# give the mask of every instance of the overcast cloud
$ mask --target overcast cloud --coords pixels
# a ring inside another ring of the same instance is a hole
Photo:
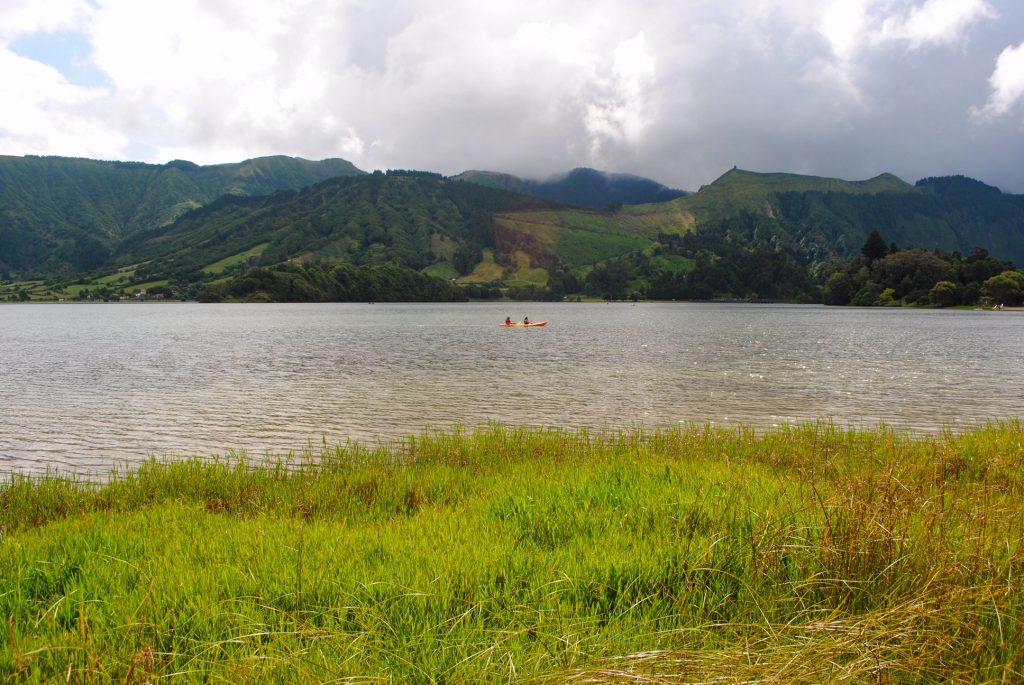
[[[676,187],[694,190],[732,167],[863,179],[888,170],[911,182],[925,176],[964,173],[1012,192],[1024,192],[1024,4],[1017,0],[586,0],[0,0],[0,154],[51,154],[160,162],[180,158],[206,164],[272,154],[346,158],[362,168],[419,168],[451,174],[468,169],[493,169],[537,178],[580,166],[644,175]]]

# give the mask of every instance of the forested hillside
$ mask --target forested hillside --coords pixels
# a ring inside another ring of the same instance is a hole
[[[835,245],[837,253],[846,257],[855,254],[871,230],[876,229],[897,245],[943,251],[969,253],[976,247],[983,247],[997,257],[1024,264],[1024,196],[1004,194],[997,189],[965,177],[946,177],[920,180],[912,192],[864,194],[809,192],[786,192],[778,194],[778,218],[783,224],[797,228],[801,236],[815,236]]]
[[[455,177],[456,179],[534,196],[573,206],[592,209],[603,209],[623,204],[640,204],[664,202],[686,195],[684,191],[672,189],[650,179],[628,174],[609,173],[587,168],[577,168],[567,173],[542,180],[525,179],[502,173],[482,171],[468,171]]]
[[[857,255],[830,275],[823,288],[823,302],[829,305],[878,306],[895,306],[912,305],[945,307],[983,303],[999,307],[1020,305],[1024,299],[1024,273],[1014,269],[1012,264],[992,257],[984,248],[975,248],[967,257],[958,252],[944,253],[917,248],[901,249],[893,244],[888,244],[879,232],[873,230]]]
[[[634,205],[614,202],[597,211],[573,207],[524,193],[521,178],[491,174],[471,182],[428,172],[396,170],[363,175],[341,159],[315,163],[279,157],[211,168],[176,162],[161,166],[24,158],[42,191],[33,193],[27,172],[5,186],[0,241],[2,299],[108,299],[132,294],[239,299],[363,297],[386,290],[388,298],[415,291],[423,298],[494,297],[558,299],[564,297],[821,301],[824,283],[858,253],[871,231],[883,233],[893,251],[919,249],[949,256],[985,254],[1005,265],[1024,262],[1024,199],[964,177],[928,178],[911,185],[888,173],[863,181],[731,170],[695,194],[665,202]],[[297,189],[265,191],[302,184],[319,173],[349,172]],[[958,301],[965,304],[981,290],[959,280]],[[26,280],[29,264],[48,280]],[[200,180],[204,192],[222,192],[200,204]],[[925,303],[917,287],[905,302]],[[857,289],[882,284],[877,279],[860,283]],[[419,280],[419,274],[447,284]]]
[[[663,204],[626,207],[617,215],[623,224],[657,229],[656,247],[630,251],[599,266],[584,282],[587,294],[682,299],[778,299],[820,301],[819,287],[848,260],[856,256],[869,234],[877,229],[899,248],[919,248],[951,255],[982,253],[1005,263],[1024,263],[1024,199],[962,176],[923,179],[913,186],[888,173],[860,182],[785,174],[762,174],[733,169],[695,194]],[[982,296],[979,289],[958,289],[961,297]],[[685,259],[690,266],[677,268]]]
[[[317,162],[289,157],[266,157],[233,164],[201,166],[180,160],[161,165],[53,157],[0,157],[0,278],[69,275],[103,266],[123,240],[141,232],[169,224],[185,212],[208,203],[225,194],[245,196],[269,194],[282,189],[297,189],[331,177],[362,174],[350,162],[334,158]]]
[[[252,264],[271,265],[287,261],[328,261],[358,265],[390,263],[414,269],[424,269],[436,265],[452,276],[469,273],[495,241],[494,216],[500,212],[548,208],[549,204],[542,200],[475,185],[445,180],[437,173],[394,171],[363,176],[331,179],[301,191],[281,192],[269,197],[247,198],[226,196],[201,209],[190,212],[173,225],[126,240],[113,260],[116,265],[141,264],[139,274],[171,278],[202,270],[212,263],[253,248]]]
[[[759,235],[779,235],[798,244],[816,262],[822,264],[831,257],[846,259],[855,255],[871,231],[877,229],[898,245],[967,253],[979,245],[999,258],[1024,263],[1024,196],[1001,193],[998,189],[961,176],[925,179],[913,186],[888,173],[860,182],[787,174],[765,174],[733,169],[695,194],[666,203],[628,210],[643,210],[648,222],[666,225],[685,221],[706,226],[748,215],[756,218]]]

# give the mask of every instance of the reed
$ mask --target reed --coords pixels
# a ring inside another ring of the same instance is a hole
[[[699,426],[599,433],[500,425],[427,433],[375,449],[349,444],[267,461],[237,455],[217,460],[152,461],[99,482],[54,476],[9,476],[0,486],[0,644],[0,677],[13,682],[130,683],[156,680],[296,682],[849,683],[1020,682],[1024,677],[1024,428],[1012,420],[956,434],[914,437],[884,428],[860,432],[821,422],[767,432]]]

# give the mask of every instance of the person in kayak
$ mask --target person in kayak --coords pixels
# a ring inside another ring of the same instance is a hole
[[[507,316],[505,321],[505,325],[507,325],[507,326],[512,324],[510,317]]]
[[[529,325],[530,322],[529,321],[528,317],[524,317],[523,324],[525,325]]]

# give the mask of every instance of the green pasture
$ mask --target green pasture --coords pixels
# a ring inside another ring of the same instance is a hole
[[[483,248],[483,259],[476,265],[471,273],[458,279],[459,283],[491,283],[500,280],[503,276],[505,271],[503,267],[494,261],[494,251],[490,248]]]
[[[98,482],[60,476],[9,476],[0,485],[0,677],[4,682],[535,683],[1010,683],[1024,680],[1024,426],[1011,421],[957,434],[909,436],[888,430],[852,431],[824,422],[768,432],[700,426],[601,433],[499,425],[418,436],[373,449],[349,444],[258,461],[238,457],[150,462]]]
[[[219,260],[203,267],[202,271],[207,274],[215,275],[223,273],[228,268],[237,264],[248,263],[251,257],[259,257],[271,243],[264,242],[249,249]]]

